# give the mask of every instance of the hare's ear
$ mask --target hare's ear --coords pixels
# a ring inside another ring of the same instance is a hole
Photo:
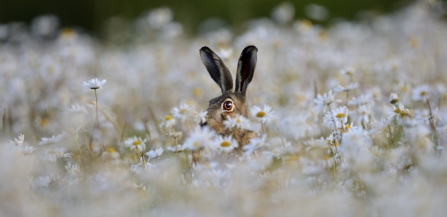
[[[222,91],[222,94],[228,91],[232,91],[233,87],[233,80],[231,74],[229,70],[221,59],[220,59],[218,55],[214,53],[211,49],[205,46],[200,49],[200,53],[201,59],[207,70],[214,81],[218,84]]]
[[[245,93],[246,90],[251,81],[252,81],[256,65],[257,59],[257,53],[258,49],[255,46],[251,45],[252,46],[247,46],[242,52],[240,57],[238,63],[236,78],[236,87],[235,92],[240,92]]]

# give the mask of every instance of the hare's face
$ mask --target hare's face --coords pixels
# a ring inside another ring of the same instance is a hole
[[[248,143],[249,139],[253,136],[251,132],[244,130],[227,129],[223,122],[229,118],[234,118],[238,115],[247,116],[247,110],[245,97],[247,88],[253,78],[257,57],[257,48],[254,46],[248,46],[243,50],[239,59],[235,82],[235,88],[233,91],[233,81],[231,73],[219,56],[215,54],[212,50],[207,47],[203,47],[200,51],[201,58],[211,77],[219,86],[222,92],[222,95],[211,100],[209,104],[206,122],[201,125],[207,125],[213,129],[219,134],[223,136],[232,135],[238,142],[240,147]]]
[[[241,93],[236,93],[228,92],[223,95],[210,100],[208,109],[208,113],[206,119],[206,124],[213,129],[220,135],[228,135],[231,133],[225,129],[223,122],[229,118],[234,118],[238,115],[247,116],[247,108],[245,102],[245,98]]]

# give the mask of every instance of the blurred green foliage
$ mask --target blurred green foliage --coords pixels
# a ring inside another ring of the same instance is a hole
[[[227,0],[223,1],[209,0],[190,0],[186,1],[182,0],[1,0],[0,15],[0,23],[5,23],[13,21],[24,21],[28,23],[35,17],[42,14],[54,14],[60,18],[63,26],[78,26],[90,31],[97,32],[105,21],[110,17],[117,16],[128,18],[133,18],[137,17],[147,10],[163,6],[171,7],[175,14],[175,20],[181,23],[188,29],[194,30],[204,19],[212,17],[220,17],[227,21],[231,25],[238,24],[246,20],[256,17],[265,17],[270,16],[271,10],[281,2],[276,0]],[[394,0],[320,0],[316,1],[304,0],[289,0],[295,7],[295,18],[305,17],[304,9],[306,5],[311,3],[321,5],[326,7],[330,14],[330,18],[340,17],[349,19],[353,19],[359,11],[366,10],[372,10],[380,13],[389,11],[397,8],[402,1]]]

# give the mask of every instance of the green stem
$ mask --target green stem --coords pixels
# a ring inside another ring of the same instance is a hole
[[[97,91],[98,90],[94,89],[96,102],[95,104],[96,108],[96,116],[97,128],[99,135],[100,133],[100,125],[99,121],[98,108],[98,100]],[[103,150],[104,151],[105,151],[105,147],[103,142],[101,137],[101,143]]]

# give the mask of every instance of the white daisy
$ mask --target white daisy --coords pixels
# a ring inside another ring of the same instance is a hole
[[[245,155],[249,155],[253,153],[256,150],[264,146],[266,142],[267,137],[265,134],[260,137],[256,138],[252,138],[248,144],[244,146],[243,147],[243,148]]]
[[[414,88],[414,90],[412,92],[412,98],[414,101],[418,101],[422,100],[423,101],[429,98],[430,98],[431,94],[431,90],[430,86],[426,85],[421,85],[421,86]]]
[[[344,128],[345,124],[347,123],[348,113],[349,111],[347,107],[345,106],[343,106],[331,111],[327,112],[323,118],[323,125],[329,129],[332,130]]]
[[[145,153],[145,155],[149,157],[149,159],[155,158],[161,156],[164,150],[163,148],[158,148],[160,149],[151,150]]]
[[[70,106],[71,107],[67,109],[67,113],[73,113],[71,114],[82,113],[87,113],[87,109],[86,111],[85,107],[81,106],[78,104],[74,104]]]
[[[393,111],[389,113],[391,114],[389,116],[392,120],[392,118],[396,118],[396,120],[400,120],[404,118],[408,118],[412,116],[411,115],[410,110],[405,108],[402,103],[398,103],[395,105],[393,105]]]
[[[356,115],[356,122],[360,124],[361,123],[368,123],[370,122],[371,110],[371,106],[365,105],[360,105],[357,110]]]
[[[228,119],[223,122],[226,128],[230,128],[229,129],[237,127],[235,128],[238,128],[247,130],[251,130],[250,121],[245,117],[241,115],[236,115],[236,117],[234,118],[229,117]]]
[[[185,149],[194,150],[198,150],[202,148],[208,147],[212,147],[214,146],[214,142],[212,138],[215,136],[215,133],[207,127],[196,127],[191,133],[189,137],[185,141],[183,145]]]
[[[160,128],[163,128],[168,129],[175,125],[176,123],[175,117],[174,119],[171,115],[166,115],[163,119],[163,120],[160,124]]]
[[[24,134],[20,134],[17,138],[14,139],[14,141],[10,141],[11,143],[17,145],[19,147],[21,147],[24,141]]]
[[[55,136],[54,134],[52,137],[46,138],[44,137],[40,139],[42,140],[38,142],[39,145],[51,144],[59,142],[61,139],[67,136],[67,133],[66,132],[62,132],[61,134]]]
[[[65,167],[69,175],[75,177],[79,176],[80,172],[80,168],[78,164],[72,164],[70,163],[65,166]]]
[[[88,81],[84,81],[83,86],[85,86],[91,89],[97,89],[102,88],[102,84],[103,86],[106,82],[106,80],[102,79],[104,80],[100,80],[97,78],[93,78],[95,79],[92,79]]]
[[[174,117],[178,119],[182,122],[185,122],[187,119],[192,117],[195,109],[194,107],[188,104],[184,103],[185,104],[181,104],[179,107],[175,107],[171,109],[171,113]]]
[[[23,148],[22,146],[21,153],[24,155],[29,155],[33,153],[35,149],[34,147],[30,146],[24,146]]]
[[[338,93],[341,92],[348,92],[359,87],[359,84],[357,83],[353,83],[349,84],[349,85],[345,87],[341,86],[336,87],[334,90],[334,92]]]
[[[271,120],[273,112],[271,107],[267,105],[263,105],[265,106],[261,109],[260,107],[256,106],[254,106],[250,109],[252,116],[253,117],[258,120],[259,120],[263,123],[268,122]]]
[[[374,105],[374,102],[372,94],[365,94],[360,96],[356,98],[354,97],[350,102],[349,100],[348,105],[353,105],[357,106],[364,105]]]
[[[139,163],[135,165],[131,165],[131,169],[130,167],[131,172],[133,172],[137,174],[150,169],[154,166],[151,164],[147,161],[146,161],[142,158],[140,158],[140,163]]]
[[[316,98],[313,101],[315,105],[315,109],[317,113],[321,112],[322,111],[326,111],[332,103],[337,102],[341,102],[341,100],[335,100],[335,96],[332,92],[331,90],[323,95],[318,94]]]
[[[196,123],[199,123],[200,124],[205,122],[206,121],[206,117],[208,112],[206,111],[202,111],[196,114]]]
[[[217,53],[221,58],[222,60],[226,60],[230,59],[233,53],[233,49],[230,47],[226,48],[220,47],[222,48],[219,48]]]
[[[345,75],[350,77],[354,75],[356,73],[356,69],[354,67],[350,66],[349,67],[342,69],[339,71],[342,75]]]
[[[65,148],[49,148],[45,153],[44,158],[43,160],[47,162],[57,162],[55,161],[59,158],[69,158],[73,155],[71,153],[67,153]]]
[[[104,152],[101,155],[102,158],[105,159],[115,159],[115,160],[120,158],[120,156],[119,152],[116,151],[115,148],[111,147],[106,147]]]
[[[171,152],[181,152],[185,150],[186,149],[185,146],[178,144],[180,145],[178,145],[171,147],[166,147],[167,150]]]
[[[222,137],[220,136],[216,137],[215,144],[216,145],[218,150],[226,152],[229,152],[233,150],[238,147],[238,145],[237,141],[233,139],[231,135],[230,136]]]
[[[144,140],[139,137],[134,136],[134,137],[127,138],[124,142],[124,144],[125,146],[130,148],[130,150],[135,150],[137,152],[141,152],[145,150],[146,149],[146,145],[144,144],[148,141],[145,139]]]

